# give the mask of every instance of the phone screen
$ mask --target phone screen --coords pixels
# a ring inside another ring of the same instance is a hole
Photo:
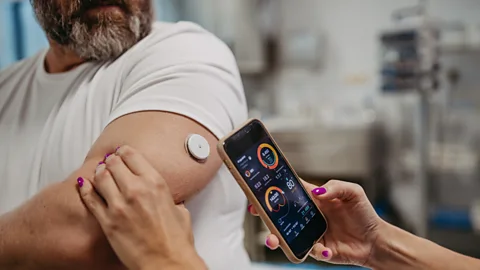
[[[314,203],[306,193],[292,169],[287,163],[281,152],[266,132],[262,124],[256,119],[225,142],[225,149],[237,170],[241,173],[243,179],[259,201],[271,220],[292,250],[298,258],[303,258],[305,254],[326,230],[326,222]]]

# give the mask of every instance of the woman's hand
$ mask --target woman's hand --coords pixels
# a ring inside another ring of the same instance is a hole
[[[164,268],[173,269],[206,269],[205,265],[196,253],[193,244],[193,237],[189,212],[184,206],[175,205],[166,182],[141,154],[130,147],[124,146],[117,149],[115,153],[106,157],[105,161],[100,163],[96,170],[94,179],[90,180],[82,178],[78,179],[80,193],[84,203],[97,219],[110,243],[119,258],[129,269],[138,270],[144,270]]]
[[[333,180],[321,187],[317,187],[308,183],[304,182],[303,183],[308,192],[312,192],[314,198],[318,206],[324,214],[328,222],[329,226],[327,231],[320,243],[316,244],[310,255],[316,259],[338,264],[368,265],[368,261],[372,253],[381,228],[384,223],[377,215],[363,190],[359,185],[335,180]],[[269,248],[276,249],[279,244],[278,238],[271,234],[267,239],[266,243]],[[249,210],[252,214],[257,215],[256,211],[253,207],[249,207]]]

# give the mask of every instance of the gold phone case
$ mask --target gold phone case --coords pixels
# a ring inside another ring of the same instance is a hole
[[[281,151],[276,142],[260,120],[256,119],[250,119],[241,126],[242,127],[236,129],[219,141],[217,146],[217,150],[224,163],[227,167],[245,194],[248,199],[256,209],[259,215],[272,234],[278,237],[281,248],[289,260],[293,263],[302,263],[308,256],[312,249],[314,244],[320,240],[324,236],[325,232],[319,239],[312,243],[312,246],[303,258],[298,259],[294,254],[279,231],[270,219],[260,203],[255,196],[241,175],[241,174],[235,167],[232,160],[228,156],[223,146],[226,140],[228,139],[237,132],[242,129],[253,121],[258,121],[262,126],[273,143],[283,157],[287,165],[291,168],[293,168]],[[296,172],[292,170],[294,175],[297,179],[301,179]],[[309,192],[306,193],[312,201],[314,201]],[[322,216],[326,220],[323,214],[317,206],[315,205]],[[299,181],[301,187],[305,190],[303,183]],[[329,228],[327,223],[327,228],[325,231]]]

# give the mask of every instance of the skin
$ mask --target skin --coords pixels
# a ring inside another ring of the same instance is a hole
[[[137,270],[143,270],[158,269],[159,265],[163,269],[207,269],[204,263],[194,250],[193,237],[189,212],[183,205],[175,205],[167,183],[141,154],[129,146],[123,146],[97,166],[95,175],[92,180],[78,179],[79,190],[82,200],[96,218],[114,250],[120,259],[128,269]]]
[[[117,146],[127,144],[138,150],[153,167],[164,176],[170,191],[176,203],[182,202],[194,195],[208,184],[221,166],[221,161],[217,153],[213,151],[206,163],[198,163],[190,158],[183,147],[185,138],[190,134],[198,134],[206,138],[213,150],[218,140],[205,128],[189,118],[170,113],[153,111],[134,113],[121,117],[108,125],[91,148],[83,164],[67,178],[46,188],[18,208],[0,217],[0,269],[125,269],[111,248],[95,217],[87,210],[76,190],[76,182],[79,175],[93,180],[97,164],[104,159],[105,153],[113,153]],[[90,61],[90,57],[81,57],[74,49],[75,45],[60,42],[47,33],[50,41],[50,47],[47,54],[45,65],[48,72],[55,73],[68,71],[85,62]],[[77,8],[79,3],[91,3],[96,1],[80,1],[31,0],[41,9],[45,3],[56,3],[61,5],[51,10],[60,11],[64,20],[68,21],[71,10]],[[126,14],[117,9],[112,13],[88,13],[90,20],[80,21],[95,26],[95,22],[115,21],[122,25]],[[126,2],[130,11],[141,10],[150,0],[131,0]],[[102,48],[92,48],[92,56],[101,54]],[[104,54],[105,60],[116,53]],[[92,32],[102,28],[92,27]]]
[[[480,260],[469,257],[453,252],[425,239],[420,238],[383,221],[376,213],[361,187],[355,184],[333,180],[321,187],[317,187],[308,183],[304,182],[306,189],[312,193],[316,203],[325,215],[330,226],[323,239],[315,245],[310,255],[315,259],[335,264],[347,264],[367,267],[373,269],[383,270],[394,269],[402,270],[419,269],[454,270],[480,269]],[[278,248],[279,244],[278,238],[274,235],[269,235],[266,242],[269,248],[274,249]],[[250,206],[249,211],[254,215],[258,215],[256,209]]]
[[[127,143],[142,153],[154,168],[164,176],[175,202],[179,203],[189,198],[207,185],[222,163],[216,153],[212,153],[206,163],[198,163],[191,159],[183,148],[184,138],[193,133],[199,134],[205,137],[213,149],[217,139],[204,128],[192,120],[177,115],[159,112],[133,113],[116,120],[107,127],[92,147],[83,165],[66,180],[49,186],[19,208],[5,215],[0,217],[0,269],[122,269],[120,263],[116,258],[95,218],[88,212],[77,193],[76,182],[78,176],[83,176],[91,179],[99,161],[103,160],[105,153],[113,152],[117,146]]]

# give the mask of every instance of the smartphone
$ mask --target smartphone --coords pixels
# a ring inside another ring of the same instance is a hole
[[[263,124],[258,119],[252,119],[220,141],[218,145],[218,152],[226,165],[250,201],[255,207],[269,230],[279,238],[281,247],[289,260],[294,263],[300,263],[304,261],[313,247],[323,236],[327,229],[327,221],[314,202],[290,164],[285,157],[276,143]]]

